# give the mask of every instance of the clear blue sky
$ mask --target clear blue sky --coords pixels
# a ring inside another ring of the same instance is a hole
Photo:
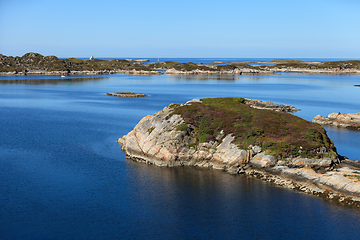
[[[234,57],[305,58],[309,57],[320,58],[360,58],[360,0],[303,0],[299,1],[281,0],[224,0],[220,1],[206,0],[184,0],[180,1],[160,0],[96,0],[79,1],[75,0],[0,0],[0,53],[12,56],[21,56],[30,51],[48,55],[55,55],[61,57],[88,57],[92,55],[100,57]]]

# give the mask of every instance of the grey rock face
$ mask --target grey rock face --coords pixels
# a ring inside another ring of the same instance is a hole
[[[275,157],[268,155],[267,155],[263,152],[253,157],[250,161],[250,163],[258,167],[263,167],[261,168],[267,167],[271,167],[275,166],[276,162],[276,161]]]

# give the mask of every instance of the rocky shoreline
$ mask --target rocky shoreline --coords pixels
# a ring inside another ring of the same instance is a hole
[[[0,72],[0,76],[17,76],[36,75],[48,75],[57,76],[78,75],[107,75],[118,74],[139,75],[162,75],[163,73],[156,71],[137,70],[133,69],[135,70],[110,70],[88,71],[39,71],[41,70],[37,71],[15,72],[17,71],[9,72]]]
[[[89,75],[112,74],[152,75],[163,74],[162,71],[172,75],[267,75],[278,74],[282,72],[296,73],[333,74],[360,74],[360,61],[354,60],[345,61],[317,62],[305,62],[300,60],[284,59],[276,59],[268,62],[259,63],[240,62],[223,64],[223,62],[217,61],[209,65],[201,63],[182,63],[170,61],[160,62],[151,62],[147,59],[132,60],[130,59],[117,59],[109,60],[97,59],[92,57],[88,60],[85,60],[76,58],[60,59],[55,56],[44,56],[38,53],[29,52],[20,57],[7,56],[0,54],[0,76],[42,75]]]
[[[351,68],[347,69],[336,68],[332,69],[320,69],[300,68],[293,67],[285,68],[277,68],[275,67],[271,69],[274,70],[272,71],[279,73],[297,73],[316,74],[322,74],[341,75],[351,75],[351,74],[355,75],[360,74],[360,69],[355,69]]]
[[[334,69],[316,69],[298,68],[294,68],[290,67],[288,68],[274,68],[263,70],[252,69],[244,68],[240,68],[233,70],[218,71],[216,70],[190,70],[190,71],[170,69],[165,72],[166,74],[179,75],[271,75],[285,73],[295,73],[318,74],[344,75],[354,74],[355,75],[360,74],[360,69],[342,69],[338,68]]]
[[[283,73],[295,73],[318,74],[333,74],[337,75],[356,74],[360,74],[360,70],[355,69],[345,70],[334,70],[330,69],[326,70],[300,69],[295,68],[281,69],[264,70],[244,69],[239,68],[234,70],[224,70],[220,71],[216,70],[199,70],[201,69],[187,71],[185,70],[181,70],[169,69],[165,71],[165,74],[174,75],[271,75]],[[114,69],[114,70],[84,71],[46,71],[38,70],[40,71],[33,70],[35,71],[30,70],[25,72],[24,71],[20,72],[15,71],[5,72],[0,72],[0,76],[15,76],[38,75],[51,75],[55,76],[78,75],[106,75],[117,74],[140,75],[162,75],[163,73],[159,71],[145,70],[126,70]]]
[[[199,69],[193,70],[183,70],[169,69],[164,73],[171,75],[270,75],[277,74],[273,72],[275,71],[260,70],[243,68],[236,68],[238,69],[228,70],[203,70]]]
[[[348,113],[348,114],[337,112],[339,113],[332,113],[327,116],[329,117],[324,117],[320,115],[315,116],[312,121],[319,124],[324,125],[329,125],[341,128],[346,128],[356,130],[360,130],[360,113]]]
[[[240,69],[228,70],[203,70],[199,69],[193,70],[181,70],[171,69],[165,70],[165,74],[174,75],[271,75],[283,73],[295,73],[318,74],[336,74],[340,75],[351,74],[360,74],[360,70],[354,69],[338,70],[340,69],[313,70],[315,69],[290,68],[284,69],[280,68],[276,68],[269,70],[262,70],[250,69],[238,68]],[[43,75],[63,76],[70,75],[106,75],[117,74],[140,75],[162,75],[163,73],[159,71],[149,70],[127,70],[116,69],[112,70],[105,70],[91,71],[87,70],[81,71],[55,71],[33,70],[25,71],[17,72],[19,71],[0,72],[0,76],[10,76]]]
[[[133,130],[126,135],[118,139],[128,159],[162,167],[173,167],[188,166],[212,168],[226,171],[232,174],[245,174],[282,186],[351,206],[360,207],[360,165],[357,161],[341,160],[337,157],[310,158],[301,156],[290,158],[281,158],[270,155],[261,147],[256,145],[251,145],[246,149],[239,148],[234,142],[234,137],[231,133],[226,135],[222,130],[214,141],[208,141],[200,143],[196,146],[192,145],[192,137],[189,128],[180,129],[185,120],[179,115],[172,113],[175,106],[169,106],[157,113],[145,117],[137,124]],[[192,100],[182,105],[188,105],[201,102],[200,100]],[[330,150],[323,147],[317,150],[324,153]]]
[[[285,169],[287,168],[279,169],[249,169],[245,174],[286,188],[298,191],[308,194],[320,197],[326,200],[348,206],[352,206],[360,209],[360,198],[358,193],[359,185],[342,178],[350,170],[350,174],[354,175],[354,171],[345,167],[341,168],[342,162],[335,171],[327,171],[327,175],[319,174],[309,169]],[[346,190],[342,187],[347,187],[348,181],[353,188]],[[341,184],[332,184],[335,182],[344,182]],[[357,162],[355,164],[360,166]]]

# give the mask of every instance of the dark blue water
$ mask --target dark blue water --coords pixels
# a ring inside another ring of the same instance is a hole
[[[317,114],[326,115],[332,112],[360,112],[359,87],[353,86],[360,83],[360,76],[343,76],[284,74],[275,76],[254,77],[250,76],[192,76],[138,76],[114,75],[101,78],[64,78],[44,76],[34,77],[0,77],[0,239],[174,239],[357,239],[360,228],[360,211],[335,204],[313,197],[242,176],[233,176],[221,171],[195,168],[162,168],[128,161],[115,140],[130,131],[142,117],[160,110],[171,103],[181,103],[194,98],[234,96],[240,96],[294,105],[302,110],[296,114],[310,121]],[[360,132],[340,129],[326,128],[340,154],[360,161]],[[106,96],[105,92],[128,91],[149,94],[147,98],[124,99]]]

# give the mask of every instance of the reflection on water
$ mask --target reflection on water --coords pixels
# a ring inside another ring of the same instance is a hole
[[[128,160],[127,165],[128,169],[136,179],[128,179],[127,184],[136,191],[131,192],[131,196],[142,218],[137,219],[143,226],[144,231],[160,234],[166,239],[190,239],[198,237],[202,239],[224,239],[224,236],[234,238],[238,237],[242,239],[306,239],[310,235],[316,239],[324,239],[321,234],[317,235],[318,228],[322,228],[322,233],[329,231],[335,235],[340,233],[328,226],[345,225],[344,214],[358,223],[359,210],[345,209],[340,206],[328,204],[322,200],[315,197],[299,193],[283,188],[278,187],[270,183],[265,183],[260,180],[239,175],[230,175],[222,171],[192,167],[166,168],[159,168],[155,166],[138,163]],[[357,226],[348,226],[349,233],[353,234]],[[145,233],[137,233],[138,238],[147,238]],[[292,227],[294,222],[305,229]],[[161,222],[161,231],[158,230],[158,222]],[[225,236],[221,231],[226,232]]]
[[[71,83],[84,82],[97,81],[106,79],[109,77],[80,77],[82,78],[74,77],[68,77],[62,78],[58,77],[60,78],[48,78],[42,79],[44,78],[26,79],[0,79],[0,84],[16,84],[35,85],[39,85],[48,84],[53,85],[62,84],[67,82],[71,84]]]
[[[239,79],[239,76],[237,75],[168,75],[172,78],[179,80],[195,80],[199,81],[206,80],[213,80],[230,81],[234,81]]]

